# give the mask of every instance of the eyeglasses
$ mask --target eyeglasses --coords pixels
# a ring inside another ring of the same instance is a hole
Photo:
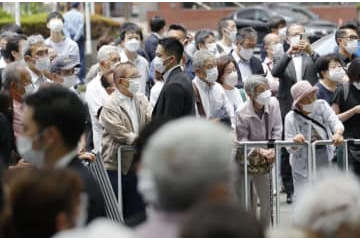
[[[349,36],[341,37],[345,39],[355,40],[359,40],[359,37],[355,35],[351,35]]]

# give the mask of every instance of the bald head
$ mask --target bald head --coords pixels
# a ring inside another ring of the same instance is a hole
[[[137,69],[135,65],[129,62],[125,62],[127,63],[120,63],[115,66],[113,70],[113,78],[115,86],[118,90],[124,94],[130,96],[128,97],[132,97],[132,95],[129,91],[128,89],[129,85],[129,79],[133,79],[138,77],[138,73]]]
[[[135,69],[136,71],[136,66],[133,64],[129,62],[124,62],[126,63],[120,63],[115,66],[113,70],[113,75],[114,79],[124,78],[128,76],[129,74],[129,72],[131,72]]]
[[[281,39],[279,35],[274,33],[270,33],[266,35],[263,40],[264,42],[264,44],[265,46],[270,45],[276,43],[280,43],[281,41]]]

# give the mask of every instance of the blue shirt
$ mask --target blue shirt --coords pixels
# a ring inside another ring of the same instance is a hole
[[[74,8],[64,14],[64,33],[66,37],[70,38],[75,41],[79,41],[82,36],[83,38],[84,32],[84,17],[82,13],[77,10]]]
[[[317,94],[317,98],[325,100],[329,105],[331,105],[333,97],[334,97],[335,92],[332,91],[324,87],[324,85],[319,82],[315,85],[318,89],[319,89]]]

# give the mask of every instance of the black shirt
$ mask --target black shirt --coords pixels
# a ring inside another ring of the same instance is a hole
[[[336,103],[339,107],[340,109],[340,113],[341,113],[345,112],[358,105],[360,105],[360,90],[356,89],[351,83],[350,85],[349,94],[347,98],[348,99],[344,99],[344,90],[343,85],[341,85],[336,89],[332,103]],[[343,123],[345,128],[344,135],[345,138],[354,138],[359,139],[360,137],[360,114],[355,114],[355,115]]]

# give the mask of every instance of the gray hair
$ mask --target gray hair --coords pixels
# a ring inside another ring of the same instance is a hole
[[[162,210],[169,211],[183,211],[194,205],[201,199],[205,198],[216,184],[223,184],[227,187],[230,187],[232,174],[234,168],[232,158],[232,139],[230,131],[223,126],[203,119],[188,117],[168,123],[152,136],[144,150],[142,166],[139,176],[150,175],[153,180],[154,189],[158,200],[157,204]],[[139,183],[143,180],[139,177]]]
[[[246,80],[244,84],[244,88],[247,93],[251,95],[254,95],[255,93],[255,88],[260,85],[263,84],[268,84],[268,82],[267,78],[261,75],[259,75],[251,74]]]
[[[215,36],[213,32],[211,30],[207,29],[202,29],[198,31],[197,31],[195,35],[195,41],[196,49],[199,49],[198,45],[201,44],[205,44],[205,40],[210,36]]]
[[[97,61],[100,62],[106,60],[110,57],[110,54],[117,53],[119,54],[119,48],[115,46],[109,45],[103,45],[99,50],[97,54]]]
[[[193,67],[196,68],[202,68],[205,64],[206,61],[215,59],[215,57],[211,52],[206,49],[201,49],[197,51],[196,51],[193,57]]]
[[[251,27],[243,27],[245,28],[241,28],[236,36],[236,42],[237,44],[241,44],[246,40],[244,39],[251,38],[255,38],[257,42],[257,31]]]
[[[360,227],[360,183],[357,177],[351,173],[345,173],[335,169],[328,169],[318,173],[318,179],[314,181],[313,185],[309,185],[304,189],[296,202],[293,221],[295,226],[302,229],[308,229],[314,231],[322,237],[336,237],[336,234],[340,227],[344,227],[352,229]]]
[[[289,31],[289,30],[295,26],[301,26],[304,30],[305,32],[305,28],[304,25],[297,23],[293,23],[289,25],[286,29],[286,34],[288,37]]]
[[[24,62],[22,61],[17,61],[11,63],[6,66],[2,73],[2,79],[4,83],[3,88],[5,90],[10,90],[11,82],[14,82],[18,87],[21,81],[21,74],[20,69],[26,69],[26,66]]]
[[[43,36],[39,34],[35,35],[32,35],[28,37],[26,41],[22,50],[22,53],[24,57],[27,56],[31,56],[31,48],[32,46],[40,43],[44,43],[45,41]]]

